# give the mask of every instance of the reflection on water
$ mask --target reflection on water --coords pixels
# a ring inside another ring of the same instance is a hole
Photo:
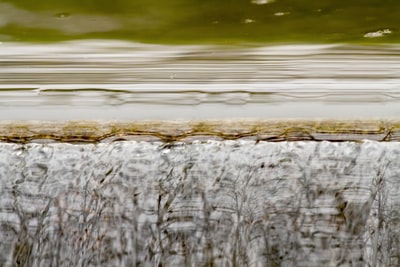
[[[358,142],[293,142],[215,141],[170,144],[131,141],[91,145],[73,145],[64,143],[42,144],[0,144],[0,245],[0,266],[236,266],[396,266],[400,265],[399,198],[400,143]]]
[[[399,43],[398,22],[400,3],[394,0],[383,1],[375,0],[349,0],[342,2],[335,0],[309,0],[305,1],[289,0],[222,0],[218,1],[206,0],[201,1],[191,0],[150,1],[146,0],[115,0],[111,2],[103,0],[93,1],[67,0],[42,0],[34,3],[30,0],[3,0],[0,4],[0,41],[28,41],[69,40],[86,38],[97,39],[117,39],[156,43],[220,43],[224,44],[237,43],[261,43],[265,44],[286,42],[295,43],[372,43]]]
[[[120,25],[116,20],[106,16],[75,14],[72,16],[67,13],[52,14],[48,12],[35,12],[19,9],[10,4],[4,3],[0,3],[0,9],[2,13],[0,17],[0,26],[4,27],[10,24],[16,24],[29,29],[34,28],[43,28],[56,30],[60,30],[67,34],[81,34],[93,32],[105,32],[117,29]]]
[[[235,117],[246,118],[306,118],[318,116],[323,118],[396,117],[399,113],[400,79],[399,46],[370,47],[335,45],[295,45],[262,47],[184,46],[148,45],[134,43],[102,40],[69,42],[54,44],[36,44],[2,43],[0,53],[0,119],[44,120],[51,119],[200,119]]]

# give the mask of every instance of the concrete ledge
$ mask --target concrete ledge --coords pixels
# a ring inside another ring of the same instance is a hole
[[[388,120],[208,120],[206,121],[132,121],[128,122],[116,121],[103,122],[95,121],[67,121],[61,122],[39,121],[6,121],[0,122],[0,141],[16,143],[37,142],[76,142],[80,143],[111,142],[119,140],[161,141],[165,142],[201,140],[206,139],[220,139],[224,140],[247,139],[276,142],[281,141],[299,141],[303,140],[324,141],[360,141],[366,139],[377,141],[400,141],[400,121]]]

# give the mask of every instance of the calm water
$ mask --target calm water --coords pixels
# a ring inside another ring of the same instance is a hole
[[[0,2],[0,24],[1,30],[0,41],[49,41],[82,38],[120,39],[156,43],[258,43],[282,42],[341,43],[396,43],[400,40],[398,19],[400,15],[400,3],[396,0],[350,0],[346,1],[328,0],[323,1],[313,0],[228,0],[212,1],[184,0],[158,1],[139,0],[135,1],[125,0],[106,1],[70,0],[59,1],[45,0],[33,2],[29,0],[12,0]]]

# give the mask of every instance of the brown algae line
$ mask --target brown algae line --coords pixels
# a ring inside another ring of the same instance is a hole
[[[207,139],[227,140],[248,139],[259,141],[269,141],[273,142],[284,141],[360,141],[366,139],[378,141],[400,141],[400,121],[394,120],[211,120],[205,121],[141,121],[119,122],[73,121],[48,122],[32,121],[0,122],[0,141],[13,143],[46,142],[92,143],[103,142],[109,142],[125,140],[161,141],[166,142],[202,140]]]

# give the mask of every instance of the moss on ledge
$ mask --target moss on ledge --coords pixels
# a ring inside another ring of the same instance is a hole
[[[13,122],[0,122],[0,141],[17,143],[38,142],[57,142],[86,143],[109,142],[120,140],[137,140],[152,141],[157,140],[165,142],[183,141],[201,139],[217,139],[222,140],[251,139],[259,141],[298,141],[302,140],[327,141],[359,141],[366,139],[381,141],[400,141],[400,121],[368,120],[211,120],[209,121],[148,121],[114,122],[78,121],[54,122],[21,121]]]

